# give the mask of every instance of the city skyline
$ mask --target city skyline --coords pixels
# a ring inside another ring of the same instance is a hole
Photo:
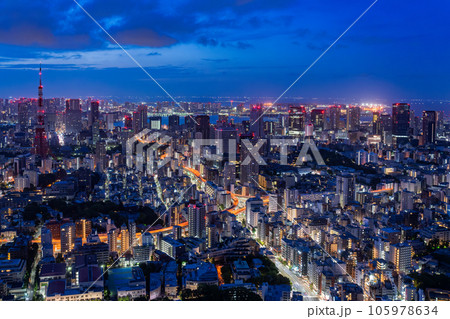
[[[348,318],[355,309],[360,315],[443,316],[445,307],[432,301],[450,301],[450,122],[446,54],[450,45],[436,41],[446,38],[449,28],[442,28],[446,4],[439,0],[423,9],[417,1],[388,2],[384,0],[333,2],[329,0],[314,2],[282,0],[146,1],[55,0],[42,3],[21,0],[0,4],[3,14],[0,20],[0,75],[5,79],[0,86],[0,301],[331,301],[312,307],[303,302],[295,311],[314,317],[329,315]],[[332,301],[378,301],[347,307]],[[410,301],[407,307],[396,303]]]

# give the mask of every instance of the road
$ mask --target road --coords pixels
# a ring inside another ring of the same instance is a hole
[[[287,267],[282,264],[276,257],[272,257],[271,259],[275,264],[281,274],[286,277],[289,278],[292,284],[292,287],[294,291],[300,291],[302,294],[305,301],[318,301],[320,300],[316,293],[312,292],[306,283],[295,274]]]

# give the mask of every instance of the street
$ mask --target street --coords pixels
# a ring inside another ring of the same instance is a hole
[[[282,264],[276,257],[272,257],[271,259],[275,264],[281,274],[286,277],[290,279],[292,286],[293,291],[300,291],[302,294],[305,301],[319,301],[319,298],[316,293],[312,292],[306,283],[303,281],[287,267]]]

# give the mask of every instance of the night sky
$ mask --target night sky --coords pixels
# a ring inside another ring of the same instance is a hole
[[[280,0],[161,0],[78,0],[88,12],[120,43],[174,96],[253,96],[278,97],[374,0],[314,0],[302,1]],[[450,99],[450,18],[450,0],[380,0],[293,88],[286,96],[313,99],[339,98],[369,102],[381,99]],[[0,2],[0,97],[33,96],[37,94],[37,68],[40,60],[44,67],[44,93],[46,97],[61,96],[69,97],[100,96],[163,96],[162,92],[107,36],[72,0],[5,0]]]

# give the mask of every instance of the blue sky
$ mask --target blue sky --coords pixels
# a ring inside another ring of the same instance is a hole
[[[313,1],[269,0],[219,0],[209,1],[175,0],[158,1],[152,0],[79,0],[80,4],[157,79],[173,96],[279,96],[326,47],[330,44],[371,4],[373,0],[317,0]],[[287,97],[358,99],[368,101],[379,99],[450,99],[450,69],[448,61],[450,54],[450,23],[448,17],[450,2],[446,0],[381,0],[292,88]],[[72,0],[8,0],[0,2],[0,74],[2,81],[0,96],[31,96],[36,94],[36,67],[40,60],[44,65],[45,96],[145,96],[164,95],[161,91],[77,6]]]

